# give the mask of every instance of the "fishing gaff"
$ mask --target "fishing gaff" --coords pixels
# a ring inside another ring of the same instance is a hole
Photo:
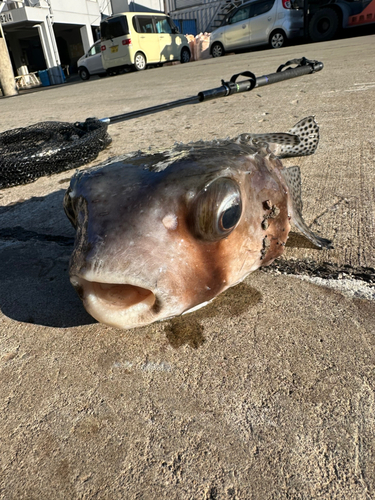
[[[190,104],[195,104],[248,91],[260,87],[320,71],[323,67],[323,63],[302,58],[292,60],[279,67],[275,73],[257,77],[251,71],[245,71],[232,76],[228,82],[222,80],[220,87],[200,92],[194,96],[147,108],[123,114],[101,119],[89,118],[84,122],[71,123],[54,121],[42,122],[26,127],[6,131],[0,134],[0,189],[13,186],[32,182],[40,177],[57,173],[81,166],[95,159],[99,153],[109,145],[112,140],[107,131],[109,124],[127,120]],[[241,76],[246,79],[238,81]]]

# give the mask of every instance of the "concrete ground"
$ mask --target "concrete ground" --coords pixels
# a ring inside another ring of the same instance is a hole
[[[301,165],[305,219],[314,231],[334,240],[335,250],[316,251],[295,238],[298,248],[289,248],[272,272],[257,271],[202,310],[185,317],[126,332],[101,325],[86,314],[68,279],[67,269],[74,233],[62,210],[62,198],[72,170],[30,184],[0,191],[0,303],[1,307],[0,370],[0,499],[255,499],[370,499],[375,497],[375,306],[374,297],[375,237],[374,224],[375,178],[374,155],[375,70],[374,35],[249,53],[40,90],[0,100],[1,131],[48,120],[75,122],[93,116],[102,118],[193,95],[215,86],[235,73],[251,69],[257,76],[273,72],[288,60],[303,56],[324,62],[324,71],[227,98],[184,107],[109,126],[113,142],[92,164],[121,153],[155,146],[168,147],[176,141],[219,138],[246,132],[286,131],[302,117],[314,114],[321,127],[321,143],[313,157],[286,160],[286,165]]]

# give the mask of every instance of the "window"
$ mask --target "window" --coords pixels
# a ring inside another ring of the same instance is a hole
[[[273,8],[274,1],[270,0],[265,0],[265,1],[254,3],[252,7],[252,17],[258,16],[271,10],[272,6]]]
[[[229,24],[232,24],[243,21],[249,18],[250,16],[250,6],[246,6],[241,8],[229,19]]]
[[[93,46],[92,46],[89,52],[89,56],[92,56],[97,54],[101,52],[101,48],[100,43],[97,43]]]
[[[172,29],[170,23],[169,23],[167,18],[162,18],[156,17],[155,20],[156,32],[159,33],[163,33],[172,34]]]
[[[155,33],[152,17],[140,16],[137,17],[138,24],[138,28],[136,24],[137,23],[133,23],[135,24],[136,31],[140,33]]]
[[[112,39],[116,37],[120,37],[129,34],[129,30],[127,20],[125,16],[121,16],[114,18],[110,18],[106,20],[101,23],[101,40],[107,40]]]

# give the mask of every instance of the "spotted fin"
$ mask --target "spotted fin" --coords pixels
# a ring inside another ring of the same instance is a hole
[[[289,133],[267,133],[265,134],[242,134],[233,140],[239,143],[253,145],[255,146],[260,145],[263,143],[267,143],[268,146],[272,153],[277,154],[283,148],[292,148],[297,147],[300,142],[299,136]]]
[[[318,236],[312,232],[305,222],[302,216],[302,209],[303,207],[301,195],[301,176],[299,166],[294,166],[283,170],[282,172],[289,188],[290,205],[289,207],[291,214],[293,224],[317,247],[321,249],[324,248],[333,248],[331,240]]]
[[[298,136],[300,140],[298,144],[293,146],[285,145],[282,144],[279,149],[275,154],[281,158],[299,156],[305,156],[313,154],[316,150],[319,140],[319,127],[315,120],[315,116],[310,116],[301,120],[288,131],[288,133]]]
[[[314,116],[310,116],[301,120],[286,133],[247,134],[242,134],[233,140],[237,142],[256,146],[262,143],[267,143],[269,149],[272,153],[281,158],[299,156],[305,156],[313,154],[316,150],[319,140],[319,127],[315,120]]]

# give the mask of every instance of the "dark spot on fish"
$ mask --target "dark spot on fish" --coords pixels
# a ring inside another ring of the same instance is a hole
[[[271,211],[269,215],[269,218],[276,218],[280,213],[280,209],[275,205],[273,205],[271,209]]]
[[[272,204],[270,200],[267,200],[263,202],[263,209],[266,210],[270,210],[272,208]]]
[[[266,202],[263,202],[263,207],[265,210],[269,210],[271,211],[263,216],[263,220],[261,224],[262,229],[265,230],[269,227],[269,224],[268,219],[273,219],[277,217],[280,213],[280,209],[275,205],[272,205],[272,208],[268,199]],[[270,205],[269,206],[268,208],[264,208],[266,203]]]
[[[265,256],[271,243],[269,239],[267,238],[267,234],[263,239],[262,243],[261,256],[260,258],[262,261]]]
[[[157,297],[156,296],[155,301],[152,307],[152,312],[156,314],[157,314],[161,311],[162,305],[161,301],[159,297]]]

